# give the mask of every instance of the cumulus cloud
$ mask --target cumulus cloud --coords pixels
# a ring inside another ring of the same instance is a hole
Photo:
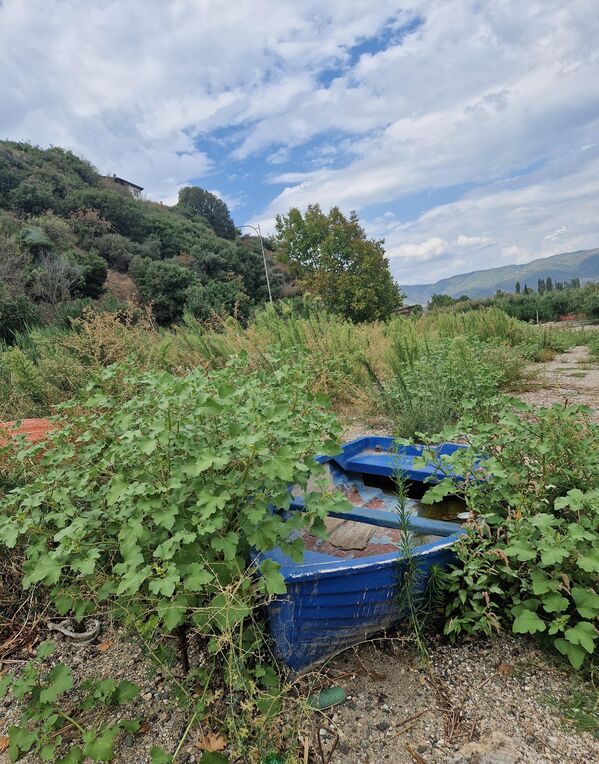
[[[448,251],[447,244],[444,240],[438,237],[431,237],[425,241],[418,243],[405,244],[397,247],[397,256],[400,257],[404,256],[410,260],[427,261],[433,259],[445,254]]]
[[[492,243],[493,239],[487,236],[469,236],[460,234],[455,241],[455,245],[458,247],[477,247],[487,245]]]
[[[269,228],[277,213],[312,203],[360,211],[371,236],[384,236],[394,272],[401,282],[432,280],[465,268],[470,270],[597,244],[599,223],[593,211],[597,190],[599,115],[599,18],[595,0],[476,3],[469,0],[406,0],[399,11],[395,0],[299,0],[293,4],[272,0],[168,0],[84,0],[4,0],[0,5],[0,136],[47,145],[64,145],[88,156],[104,172],[115,172],[144,186],[149,197],[169,201],[192,179],[238,203],[238,213]],[[244,175],[249,164],[260,193],[221,186],[220,167]],[[446,189],[453,200],[417,214],[408,212],[411,200]]]

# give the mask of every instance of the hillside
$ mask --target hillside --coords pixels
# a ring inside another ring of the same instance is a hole
[[[582,283],[599,279],[599,248],[595,249],[564,253],[537,259],[523,265],[510,265],[476,271],[451,277],[429,284],[406,285],[401,288],[406,295],[406,302],[413,304],[424,304],[435,294],[447,294],[453,297],[458,297],[465,294],[472,298],[493,296],[498,290],[513,292],[517,281],[536,289],[537,280],[551,276],[554,282],[561,281],[566,282],[579,277]]]
[[[171,207],[133,196],[128,185],[100,174],[89,162],[58,146],[45,150],[28,144],[0,140],[0,338],[7,339],[23,327],[52,320],[66,322],[92,302],[113,308],[125,292],[134,289],[141,301],[152,305],[156,322],[167,326],[186,312],[202,320],[215,312],[247,318],[252,308],[264,302],[268,295],[259,241],[253,237],[240,237],[225,203],[212,194],[195,186],[181,189],[178,203]],[[285,273],[271,261],[271,282],[275,296],[279,294]]]

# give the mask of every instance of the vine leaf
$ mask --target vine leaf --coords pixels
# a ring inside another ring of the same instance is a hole
[[[515,618],[512,629],[514,633],[529,633],[533,634],[537,632],[543,632],[546,628],[544,621],[535,613],[529,610],[525,610]]]

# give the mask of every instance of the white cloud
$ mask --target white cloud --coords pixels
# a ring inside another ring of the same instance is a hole
[[[459,201],[434,207],[409,223],[391,222],[383,231],[392,269],[401,284],[431,282],[453,274],[513,263],[521,263],[558,253],[596,247],[599,242],[599,229],[597,224],[596,203],[599,193],[599,151],[587,164],[558,172],[559,161],[547,165],[528,177],[528,185],[512,188],[491,184],[471,192]],[[481,239],[488,237],[492,242],[481,246],[463,247],[460,251],[460,265],[450,258],[435,260],[433,269],[425,262],[412,259],[406,254],[411,243],[418,247],[426,237],[454,243],[447,250],[454,250],[464,220],[469,220],[469,230],[481,229]],[[559,218],[568,219],[568,225],[559,228],[559,235],[547,238],[547,233]]]
[[[464,268],[468,270],[598,244],[599,220],[595,213],[599,156],[599,17],[595,0],[537,0],[476,3],[471,0],[406,0],[398,12],[396,0],[299,0],[293,4],[272,0],[118,0],[5,0],[0,3],[0,136],[66,146],[86,155],[104,172],[115,172],[144,186],[149,197],[171,201],[181,185],[196,177],[207,187],[220,187],[222,181],[210,178],[223,160],[240,163],[240,177],[248,170],[242,163],[259,155],[260,197],[275,195],[253,218],[271,228],[276,213],[313,202],[363,210],[368,231],[372,236],[384,236],[394,270],[402,282],[432,280]],[[463,187],[472,189],[453,203],[439,204],[420,215],[402,215],[402,205],[416,194]],[[367,45],[358,56],[352,47],[386,28],[394,29],[385,46]],[[238,195],[228,187],[225,197],[239,201]],[[379,209],[369,220],[369,205]]]
[[[543,240],[554,241],[557,239],[563,234],[567,232],[567,226],[563,225],[559,227],[559,228],[543,237],[545,239]]]
[[[436,258],[446,253],[448,250],[447,242],[438,237],[433,237],[420,243],[405,244],[398,247],[396,252],[396,256],[401,257],[405,257],[411,260],[426,261]]]
[[[455,245],[462,248],[477,247],[485,246],[491,244],[493,241],[489,236],[469,236],[460,234],[455,241]]]
[[[266,145],[304,140],[312,134],[309,117],[298,108],[303,98],[318,90],[315,79],[322,67],[344,64],[348,47],[364,36],[373,35],[395,11],[392,0],[346,2],[334,0],[324,6],[315,0],[291,4],[270,0],[240,0],[233,4],[220,0],[122,0],[108,3],[98,0],[4,0],[0,5],[0,101],[0,135],[12,139],[67,146],[89,157],[101,171],[112,171],[143,184],[151,197],[171,200],[179,185],[190,179],[209,175],[213,167],[205,149],[198,148],[198,140],[208,138],[215,129],[239,127],[245,136],[228,147],[240,157]],[[273,141],[272,130],[282,122],[281,141]]]

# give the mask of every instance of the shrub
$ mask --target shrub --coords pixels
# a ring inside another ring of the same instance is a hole
[[[25,449],[22,459],[35,455],[41,467],[28,484],[15,488],[0,501],[0,544],[6,549],[23,548],[24,588],[41,585],[60,614],[81,618],[104,602],[147,637],[177,630],[183,641],[188,630],[201,637],[202,663],[191,681],[205,690],[200,696],[189,693],[185,703],[193,703],[194,717],[207,715],[208,702],[218,707],[209,715],[214,720],[230,716],[231,732],[245,748],[262,735],[263,727],[278,710],[279,682],[273,667],[269,665],[263,627],[252,617],[270,596],[286,592],[277,562],[252,563],[251,549],[260,552],[278,547],[298,561],[303,553],[302,528],[324,535],[327,512],[347,506],[316,479],[316,486],[324,492],[306,493],[307,511],[292,513],[288,520],[272,507],[290,507],[290,484],[307,491],[308,478],[323,469],[314,462],[313,453],[335,453],[338,427],[325,402],[308,393],[308,376],[302,364],[275,353],[262,370],[251,373],[237,360],[209,375],[198,369],[183,378],[164,373],[142,374],[130,366],[111,366],[81,399],[63,407],[58,427],[44,444]],[[234,729],[240,717],[253,718],[260,711],[261,724],[247,725],[245,734]]]
[[[154,261],[147,258],[136,257],[131,265],[130,273],[136,285],[140,299],[143,303],[152,305],[152,309],[157,322],[163,325],[168,325],[180,319],[184,311],[187,290],[193,281],[193,273],[188,269],[183,267],[172,261]]]
[[[93,246],[101,257],[105,260],[109,267],[123,273],[128,271],[131,260],[136,256],[141,254],[141,249],[140,245],[118,234],[111,233],[107,233],[98,237],[93,240]]]
[[[444,431],[442,438],[465,437],[472,447],[449,460],[457,479],[449,477],[428,491],[424,500],[433,501],[458,490],[477,519],[469,525],[467,534],[456,546],[461,565],[452,571],[445,632],[454,639],[466,634],[491,634],[508,628],[515,632],[535,635],[567,657],[576,669],[589,662],[594,653],[599,621],[599,597],[596,592],[599,569],[599,426],[590,421],[588,409],[578,406],[555,406],[538,410],[510,398],[499,406],[491,423],[477,426],[471,417],[463,419],[453,431]]]
[[[218,236],[227,239],[235,239],[236,229],[231,217],[226,203],[207,190],[197,187],[186,187],[179,190],[177,209],[189,216],[204,218]]]
[[[224,281],[218,281],[214,280],[208,281],[206,285],[194,285],[187,291],[186,309],[193,317],[203,321],[215,316],[223,316],[232,315],[243,323],[248,321],[250,310],[250,301],[248,297],[243,291],[243,285],[240,278]]]
[[[41,316],[38,309],[32,301],[24,295],[11,295],[5,287],[0,282],[0,340],[10,344],[13,342],[15,333],[24,330],[41,322]]]
[[[99,255],[94,252],[79,252],[71,253],[71,258],[79,268],[79,279],[74,289],[77,294],[82,297],[96,298],[100,297],[104,290],[104,286],[107,275],[107,264]]]

